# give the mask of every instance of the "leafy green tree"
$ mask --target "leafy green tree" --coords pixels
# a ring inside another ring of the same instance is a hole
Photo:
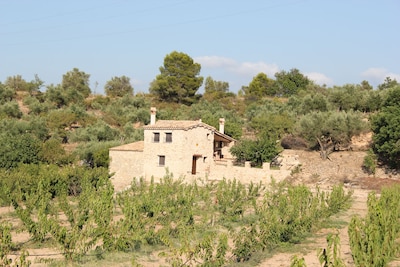
[[[361,85],[362,90],[369,91],[373,90],[373,86],[369,84],[369,82],[365,80],[364,80],[360,83],[360,87]]]
[[[225,126],[224,133],[236,139],[240,138],[242,135],[242,131],[243,121],[237,114],[234,110],[225,110],[222,106],[218,101],[214,101],[210,102],[205,100],[202,100],[197,103],[189,107],[183,107],[178,111],[182,113],[177,116],[179,119],[188,120],[196,120],[201,119],[205,123],[209,124],[219,130],[219,118],[225,118]]]
[[[400,229],[398,224],[400,217],[400,187],[398,185],[382,188],[378,198],[375,192],[369,193],[367,203],[368,211],[365,217],[353,216],[350,222],[348,230],[349,242],[354,262],[356,266],[390,266],[390,262],[397,257],[399,250],[399,238]]]
[[[29,108],[29,114],[32,115],[45,115],[49,110],[54,109],[54,107],[51,103],[47,101],[43,101],[39,100],[36,96],[28,96],[23,99],[23,104]]]
[[[268,78],[266,74],[264,73],[258,73],[253,79],[250,83],[248,87],[245,88],[245,95],[248,97],[252,97],[275,96],[276,94],[276,90],[275,81],[272,79]]]
[[[312,112],[301,117],[297,124],[295,132],[298,136],[307,140],[310,148],[319,148],[322,159],[329,159],[329,154],[342,148],[346,148],[350,143],[352,137],[359,134],[364,131],[367,127],[360,114],[355,112]]]
[[[394,87],[400,84],[395,80],[397,79],[391,79],[390,77],[386,77],[383,83],[378,85],[378,89],[381,90],[389,89]]]
[[[368,108],[364,105],[368,98],[368,95],[373,91],[367,91],[360,85],[351,84],[347,84],[339,87],[335,85],[329,92],[328,97],[333,106],[337,108],[339,111],[343,110],[347,111],[352,110],[356,110],[363,111]]]
[[[109,164],[109,148],[120,144],[121,143],[116,141],[100,142],[93,141],[91,142],[83,143],[76,148],[76,153],[86,166],[93,168],[98,167],[103,167],[108,168]]]
[[[228,94],[229,88],[229,83],[227,82],[214,80],[211,76],[208,76],[205,81],[205,92],[203,96],[206,99],[210,101],[218,99],[220,99],[226,95],[227,92]]]
[[[60,85],[49,85],[46,90],[45,97],[47,101],[52,103],[57,108],[61,108],[66,107],[72,104],[82,104],[84,101],[85,97],[74,88],[72,87],[64,88]]]
[[[261,166],[265,162],[269,162],[280,153],[279,149],[275,140],[268,138],[268,136],[261,136],[256,140],[244,139],[240,140],[237,144],[230,149],[230,151],[237,161],[243,163],[246,161],[250,161],[254,166]]]
[[[28,83],[23,79],[21,75],[17,75],[8,77],[7,78],[5,82],[5,85],[15,90],[16,91],[29,91],[27,90],[28,86]]]
[[[4,117],[15,118],[21,118],[23,114],[22,113],[17,102],[15,101],[11,101],[0,105],[0,118],[4,116]]]
[[[16,92],[13,88],[1,83],[0,81],[0,104],[4,104],[5,103],[13,100],[16,96]]]
[[[373,133],[373,146],[374,152],[378,154],[380,159],[391,167],[400,168],[400,95],[400,86],[390,90],[382,109],[377,114],[372,117],[371,126]]]
[[[276,73],[275,72],[276,84],[277,88],[276,91],[276,95],[281,96],[288,96],[296,94],[301,90],[306,90],[307,86],[312,82],[308,79],[308,77],[303,75],[298,69],[294,68],[289,71],[290,72],[283,71]]]
[[[174,51],[166,56],[164,59],[164,65],[159,68],[160,74],[156,76],[156,79],[151,83],[150,92],[158,97],[159,100],[163,101],[187,104],[192,104],[197,99],[196,94],[203,82],[203,77],[199,76],[201,68],[200,64],[194,62],[191,57],[184,53]]]
[[[26,117],[30,120],[24,120],[6,119],[0,120],[0,133],[10,136],[18,136],[24,134],[31,134],[35,136],[38,140],[43,141],[49,138],[49,134],[44,119],[39,117]]]
[[[38,92],[43,85],[44,83],[39,77],[36,73],[35,78],[35,79],[29,82],[28,82],[24,79],[23,79],[21,75],[18,75],[7,77],[5,84],[7,86],[11,88],[16,91],[24,91],[29,92],[30,96]]]
[[[106,141],[110,141],[115,140],[118,136],[119,138],[119,131],[116,129],[111,128],[110,126],[103,121],[99,119],[96,123],[78,129],[73,133],[70,136],[71,141],[75,142],[84,141],[82,142],[93,141],[99,142]]]
[[[107,82],[104,88],[105,90],[106,95],[110,97],[121,97],[125,95],[133,95],[133,90],[134,90],[131,84],[130,83],[130,78],[126,76],[122,76],[118,77],[112,77],[111,80],[107,81]]]
[[[250,126],[255,129],[257,134],[261,135],[265,135],[272,139],[279,140],[283,135],[291,133],[295,124],[295,121],[293,117],[286,113],[279,114],[269,113],[265,114],[259,115],[252,119]]]
[[[19,163],[30,164],[34,164],[39,163],[40,159],[39,155],[41,151],[41,143],[34,135],[27,133],[16,136],[5,134],[0,134],[0,141],[3,145],[0,148],[0,168],[12,168],[16,167]]]
[[[42,144],[42,147],[40,155],[41,160],[50,164],[56,164],[60,166],[70,162],[70,160],[66,152],[62,146],[62,144],[60,140],[55,138],[51,138]]]
[[[91,92],[91,90],[89,86],[89,81],[90,75],[85,73],[86,72],[81,71],[77,68],[72,68],[74,69],[70,71],[63,75],[63,77],[61,85],[62,89],[72,91],[70,90],[75,91],[80,94],[85,98],[89,96]]]

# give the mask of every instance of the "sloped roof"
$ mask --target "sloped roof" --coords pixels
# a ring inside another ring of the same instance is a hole
[[[119,146],[110,148],[111,151],[135,151],[142,152],[144,149],[144,141],[139,141],[137,142],[126,144]]]
[[[207,124],[200,122],[202,121],[182,120],[157,120],[155,124],[151,125],[147,125],[143,127],[144,129],[149,130],[155,129],[162,130],[189,130],[198,127],[203,127],[211,130],[215,130],[215,128]]]
[[[193,129],[198,127],[202,127],[210,130],[214,132],[215,136],[220,140],[218,141],[227,141],[231,142],[236,140],[233,138],[216,130],[214,127],[204,123],[198,120],[197,121],[185,120],[158,120],[155,124],[151,125],[147,125],[143,127],[146,130],[183,130],[185,131]]]

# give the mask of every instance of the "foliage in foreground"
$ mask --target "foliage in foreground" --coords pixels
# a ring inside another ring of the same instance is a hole
[[[18,267],[25,267],[30,266],[31,262],[25,258],[30,254],[24,250],[21,251],[19,257],[18,257],[13,261],[11,257],[9,257],[11,253],[10,252],[14,250],[15,250],[15,245],[12,241],[11,232],[11,224],[2,222],[0,224],[0,266],[9,267],[13,266]]]
[[[350,242],[353,258],[357,266],[386,266],[390,260],[399,255],[399,247],[400,228],[399,224],[400,216],[400,186],[382,189],[380,197],[377,197],[376,193],[371,193],[368,197],[368,212],[364,219],[356,216],[352,218],[349,227],[349,234]]]
[[[13,204],[19,219],[23,222],[25,230],[29,232],[34,243],[53,239],[68,262],[83,262],[90,253],[102,254],[115,251],[132,252],[137,256],[143,249],[162,250],[164,258],[173,266],[184,265],[201,266],[223,266],[230,262],[240,262],[249,260],[255,252],[274,249],[280,246],[299,242],[319,225],[321,221],[345,207],[350,199],[351,193],[345,193],[341,186],[333,188],[332,192],[324,192],[316,188],[315,192],[304,186],[294,186],[274,183],[270,189],[266,189],[262,184],[245,185],[235,180],[224,180],[217,182],[184,183],[182,179],[175,179],[169,173],[158,183],[150,182],[139,179],[134,180],[130,189],[115,195],[106,172],[96,172],[89,168],[87,173],[81,172],[80,186],[75,196],[70,194],[68,183],[59,183],[55,189],[52,184],[52,178],[61,179],[55,173],[49,172],[40,175],[38,168],[38,183],[22,191],[20,186],[12,187],[16,190],[8,193],[13,196]]]
[[[348,230],[351,251],[355,266],[365,267],[363,266],[383,267],[388,265],[391,260],[400,256],[399,242],[400,232],[400,228],[398,223],[400,218],[400,186],[388,188],[384,188],[379,197],[373,192],[368,195],[368,214],[363,218],[356,215],[352,217]],[[318,250],[318,256],[322,267],[346,267],[340,255],[340,239],[337,233],[335,234],[329,234],[327,238],[327,248]],[[291,267],[306,267],[304,259],[294,256],[291,261]]]

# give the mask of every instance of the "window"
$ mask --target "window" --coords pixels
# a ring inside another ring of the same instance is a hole
[[[158,158],[158,162],[159,160],[158,165],[161,166],[165,166],[165,156],[163,155],[159,155]]]
[[[166,137],[165,141],[169,143],[170,142],[172,142],[172,133],[166,133]]]
[[[154,133],[153,134],[153,142],[159,142],[160,140],[160,133],[156,132]]]

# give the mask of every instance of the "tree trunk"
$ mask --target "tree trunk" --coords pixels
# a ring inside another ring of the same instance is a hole
[[[320,138],[316,137],[317,140],[319,144],[320,148],[320,155],[323,160],[329,159],[330,160],[329,156],[333,151],[333,146],[330,139],[326,140],[322,140],[322,138]]]

